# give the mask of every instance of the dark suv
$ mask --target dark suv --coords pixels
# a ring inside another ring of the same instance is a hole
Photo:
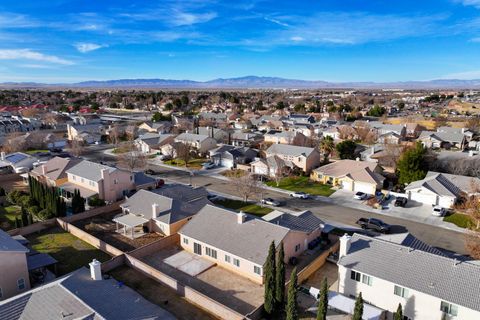
[[[397,197],[394,203],[394,206],[397,207],[405,207],[406,203],[407,205],[408,199],[404,197]]]

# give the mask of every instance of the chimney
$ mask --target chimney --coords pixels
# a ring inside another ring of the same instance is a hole
[[[243,224],[245,222],[246,218],[246,214],[241,211],[237,214],[237,223],[239,224]]]
[[[41,169],[42,175],[46,175],[47,173],[47,168],[45,164],[43,164],[42,166],[41,164]]]
[[[344,234],[340,239],[340,240],[339,259],[347,255],[348,250],[349,251],[351,243],[351,236],[347,235],[349,234]]]
[[[157,203],[153,203],[155,204],[152,204],[152,218],[156,218],[157,217],[159,213],[159,209],[160,209],[158,204]]]
[[[89,262],[91,278],[96,281],[103,280],[102,277],[101,264],[98,260],[94,259],[93,260],[90,264]]]
[[[360,161],[360,158],[358,157],[357,156],[355,160],[357,161]]]
[[[2,151],[0,154],[0,158],[1,160],[5,160],[5,152]]]
[[[104,168],[105,169],[101,169],[101,178],[104,180],[106,180],[106,178],[108,175],[108,169]]]

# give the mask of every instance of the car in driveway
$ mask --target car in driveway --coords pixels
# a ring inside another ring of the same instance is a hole
[[[354,199],[359,200],[363,200],[367,199],[368,196],[369,195],[363,192],[356,192],[354,196]]]
[[[394,203],[394,206],[397,207],[405,207],[408,201],[408,199],[404,197],[397,197]]]
[[[438,217],[442,217],[446,215],[448,210],[445,208],[438,206],[434,206],[432,209],[432,215]]]
[[[391,230],[391,226],[388,224],[379,219],[373,218],[361,218],[355,223],[358,225],[363,229],[370,230],[372,230],[383,233],[389,233]]]
[[[310,195],[304,192],[292,192],[291,194],[290,192],[290,197],[303,199],[307,199],[311,196]]]
[[[210,162],[205,162],[207,163],[203,163],[202,167],[207,170],[214,168],[215,168],[216,165],[214,163]]]
[[[261,200],[261,203],[264,204],[272,206],[279,206],[282,204],[279,201],[272,198],[265,198]]]

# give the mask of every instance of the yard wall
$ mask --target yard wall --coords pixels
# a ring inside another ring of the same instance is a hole
[[[101,269],[103,273],[109,272],[110,271],[118,267],[120,267],[124,265],[125,263],[125,256],[124,254],[113,257],[112,259],[111,259],[102,263],[101,265]]]
[[[139,271],[153,279],[173,289],[181,296],[185,297],[189,302],[194,304],[220,318],[225,319],[239,320],[244,319],[243,315],[206,296],[195,290],[189,287],[184,285],[176,280],[143,262],[128,254],[125,254],[125,261],[127,265]]]
[[[180,234],[173,234],[175,235],[168,236],[151,243],[143,246],[139,248],[133,250],[128,253],[131,256],[138,259],[155,253],[163,249],[180,243]]]
[[[124,252],[114,247],[95,237],[91,235],[77,227],[61,219],[57,219],[57,224],[64,230],[70,233],[80,239],[101,250],[113,256],[122,255]]]
[[[339,250],[340,243],[341,242],[337,241],[319,256],[304,268],[298,272],[298,283],[301,283],[308,279],[313,273],[319,269],[325,264],[326,260],[326,259],[330,253],[335,252]]]
[[[114,212],[114,211],[119,210],[119,214],[120,212],[120,204],[123,203],[123,200],[101,207],[100,207],[83,212],[66,217],[62,217],[62,221],[63,220],[70,223],[89,218],[102,214]]]
[[[29,225],[25,227],[14,229],[8,231],[8,234],[12,236],[19,235],[25,236],[30,234],[54,227],[56,223],[56,218],[51,219]]]

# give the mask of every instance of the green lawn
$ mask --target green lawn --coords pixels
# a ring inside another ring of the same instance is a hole
[[[3,230],[7,230],[14,229],[15,227],[15,218],[21,214],[21,208],[17,206],[8,206],[6,207],[0,207],[0,225]]]
[[[189,168],[196,169],[201,169],[203,163],[208,162],[208,159],[202,158],[198,158],[196,159],[191,159],[188,163],[187,167]],[[185,161],[184,161],[180,159],[171,159],[173,160],[168,160],[164,161],[165,164],[174,166],[185,167]]]
[[[75,270],[83,266],[87,266],[94,258],[102,262],[109,260],[111,257],[107,254],[59,228],[53,228],[41,232],[29,235],[27,237],[33,249],[43,253],[48,253],[59,262],[57,265],[57,276],[66,274]]]
[[[24,153],[30,154],[41,153],[45,153],[49,152],[49,150],[43,149],[37,149],[33,150],[29,150]]]
[[[238,200],[226,199],[222,199],[220,200],[213,200],[212,202],[217,205],[222,206],[226,208],[231,209],[238,211],[243,211],[243,212],[259,216],[262,216],[267,214],[273,211],[271,208],[265,207],[250,203],[246,203],[242,201]]]
[[[443,218],[443,221],[452,223],[462,228],[471,228],[475,226],[472,218],[469,216],[465,214],[457,213],[453,213]]]
[[[272,181],[266,182],[267,185],[271,187],[280,188],[286,190],[298,192],[304,192],[312,195],[329,196],[335,192],[331,188],[331,186],[324,184],[312,181],[307,177],[302,176],[300,177],[289,177],[283,178],[278,186],[276,182]]]

